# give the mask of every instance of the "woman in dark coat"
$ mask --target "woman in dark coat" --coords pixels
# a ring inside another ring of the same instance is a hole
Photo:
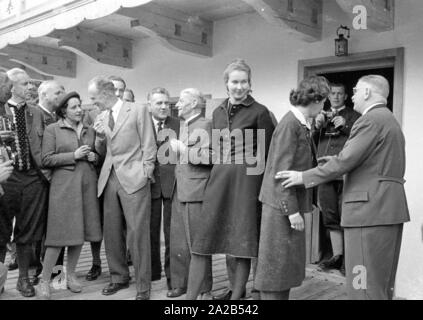
[[[193,259],[191,263],[188,288],[187,299],[195,299],[198,294],[205,268],[205,256],[219,253],[235,257],[235,271],[231,299],[238,300],[243,296],[250,271],[251,259],[257,257],[258,249],[258,236],[261,210],[261,206],[258,198],[264,170],[266,156],[274,128],[268,109],[254,100],[250,94],[251,90],[251,69],[243,60],[237,60],[228,65],[224,73],[224,80],[229,97],[218,107],[214,110],[212,120],[214,132],[220,132],[220,144],[217,146],[217,139],[213,139],[213,148],[219,156],[212,169],[209,181],[206,188],[200,220],[204,222],[196,232],[196,236],[192,244]]]
[[[290,95],[291,109],[282,119],[276,128],[272,138],[269,154],[260,194],[260,200],[263,204],[257,268],[254,287],[261,292],[261,300],[280,299],[289,299],[290,288],[300,286],[305,276],[305,264],[306,256],[305,252],[304,213],[311,212],[313,196],[311,191],[302,187],[298,187],[286,189],[282,187],[281,182],[277,173],[283,170],[292,170],[303,171],[316,166],[315,149],[310,133],[310,125],[308,120],[317,116],[322,109],[325,100],[329,92],[329,85],[324,77],[313,76],[302,81],[297,90],[292,90]]]
[[[67,288],[73,292],[80,292],[82,288],[75,276],[75,269],[84,241],[96,242],[102,239],[99,204],[97,197],[97,175],[95,167],[99,156],[94,152],[95,136],[95,131],[90,127],[83,126],[82,119],[82,113],[80,96],[75,92],[71,92],[64,97],[56,113],[60,120],[46,128],[44,135],[42,148],[43,166],[52,169],[52,176],[50,188],[48,218],[47,230],[45,243],[46,249],[40,286],[40,294],[45,298],[50,298],[49,280],[58,256],[63,247],[68,247],[67,254]]]

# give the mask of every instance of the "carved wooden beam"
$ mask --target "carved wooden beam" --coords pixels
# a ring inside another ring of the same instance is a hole
[[[211,57],[213,49],[212,45],[213,31],[213,23],[196,16],[191,16],[185,13],[169,8],[160,6],[154,3],[150,3],[134,8],[123,8],[116,12],[118,14],[134,19],[131,23],[131,27],[159,40],[164,45],[171,49],[199,56]]]
[[[76,77],[76,57],[74,53],[61,50],[37,45],[24,43],[18,45],[8,46],[0,51],[4,55],[11,61],[27,67],[43,75],[51,76],[54,75],[69,77]]]
[[[0,69],[4,71],[7,71],[13,68],[19,68],[25,70],[31,79],[36,80],[44,81],[45,80],[50,80],[54,78],[52,76],[48,76],[41,74],[34,70],[28,67],[18,63],[11,61],[10,61],[8,57],[4,55],[0,55]]]
[[[310,42],[321,40],[322,30],[322,15],[323,7],[322,0],[242,0],[254,8],[268,23],[284,28],[290,28],[290,32],[299,36],[304,40]]]
[[[125,38],[84,28],[76,27],[65,30],[56,30],[49,34],[48,37],[59,40],[58,44],[60,48],[66,49],[80,55],[101,63],[126,68],[132,68],[132,45],[131,40]]]
[[[394,29],[394,24],[395,2],[394,0],[336,0],[339,6],[353,19],[358,15],[353,10],[359,6],[365,6],[367,13],[367,24],[368,28],[378,32],[382,32],[392,30]]]

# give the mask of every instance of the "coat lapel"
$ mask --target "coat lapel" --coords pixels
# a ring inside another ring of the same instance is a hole
[[[124,102],[120,110],[114,129],[111,134],[111,138],[113,138],[120,129],[126,120],[129,116],[129,112],[131,109],[129,104],[125,102]]]
[[[30,131],[31,132],[33,120],[33,114],[27,105],[25,108],[26,118],[27,134],[29,135]]]

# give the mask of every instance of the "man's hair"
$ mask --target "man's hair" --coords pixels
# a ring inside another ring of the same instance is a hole
[[[49,87],[53,85],[57,85],[63,89],[64,91],[64,87],[57,82],[58,81],[52,80],[46,80],[41,83],[38,88],[38,96],[41,97],[42,95],[42,93],[46,92]]]
[[[105,92],[110,94],[114,96],[115,94],[115,88],[112,81],[110,79],[103,76],[97,76],[95,77],[89,81],[89,86],[94,85],[94,86],[98,92],[98,93]]]
[[[22,69],[18,68],[13,68],[9,70],[8,70],[6,74],[10,81],[13,83],[17,82],[19,80],[18,77],[19,75],[23,75],[29,77],[27,73]]]
[[[155,94],[163,94],[170,98],[170,95],[168,91],[164,88],[160,87],[155,87],[157,88],[153,88],[147,95],[147,101],[150,101],[152,96]]]
[[[386,99],[387,99],[389,95],[390,87],[388,80],[384,77],[380,75],[367,75],[360,78],[359,81],[364,82],[370,85],[372,89],[372,92],[377,94]]]
[[[345,94],[346,92],[346,86],[342,83],[338,82],[334,82],[329,84],[330,88],[336,87],[339,88],[339,87],[343,88]]]
[[[125,88],[126,88],[126,82],[120,77],[112,75],[112,77],[111,75],[108,79],[112,81],[118,81],[123,83]]]
[[[131,94],[132,98],[132,100],[136,101],[135,100],[135,96],[133,90],[126,88],[124,91],[125,94],[127,92]]]
[[[205,104],[205,100],[203,95],[198,89],[194,88],[186,88],[188,89],[184,89],[181,93],[186,93],[190,95],[193,99],[197,100],[197,104],[196,108],[200,108],[204,106]]]

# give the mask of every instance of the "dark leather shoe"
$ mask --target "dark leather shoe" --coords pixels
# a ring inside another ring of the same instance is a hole
[[[232,295],[232,290],[227,289],[227,290],[222,293],[222,294],[215,296],[213,296],[213,300],[230,300]],[[245,298],[246,296],[246,291],[244,291],[243,296],[242,294],[241,298]]]
[[[127,283],[110,283],[102,290],[102,294],[105,295],[111,295],[116,293],[120,290],[125,289],[129,287],[129,282],[125,282]]]
[[[12,271],[18,269],[18,264],[16,260],[12,261],[8,264],[8,271]]]
[[[186,288],[176,288],[168,291],[166,296],[169,298],[174,298],[182,296],[184,294],[186,294],[187,290]]]
[[[338,255],[334,256],[328,260],[326,260],[320,263],[319,266],[322,270],[337,269],[339,270],[341,267],[343,263],[343,255]]]
[[[149,300],[150,298],[150,291],[146,291],[144,292],[137,292],[135,299],[136,300]]]
[[[339,270],[341,274],[345,277],[346,276],[345,263],[345,259],[343,259],[343,262]]]
[[[16,289],[20,292],[22,296],[27,297],[31,297],[35,296],[35,290],[28,277],[24,277],[26,278],[18,278]]]
[[[93,281],[95,280],[101,275],[102,271],[102,270],[101,266],[97,265],[92,265],[91,269],[89,271],[86,276],[86,280],[89,281]]]
[[[29,278],[30,283],[34,286],[38,285],[40,281],[40,278],[38,276],[34,276]]]

